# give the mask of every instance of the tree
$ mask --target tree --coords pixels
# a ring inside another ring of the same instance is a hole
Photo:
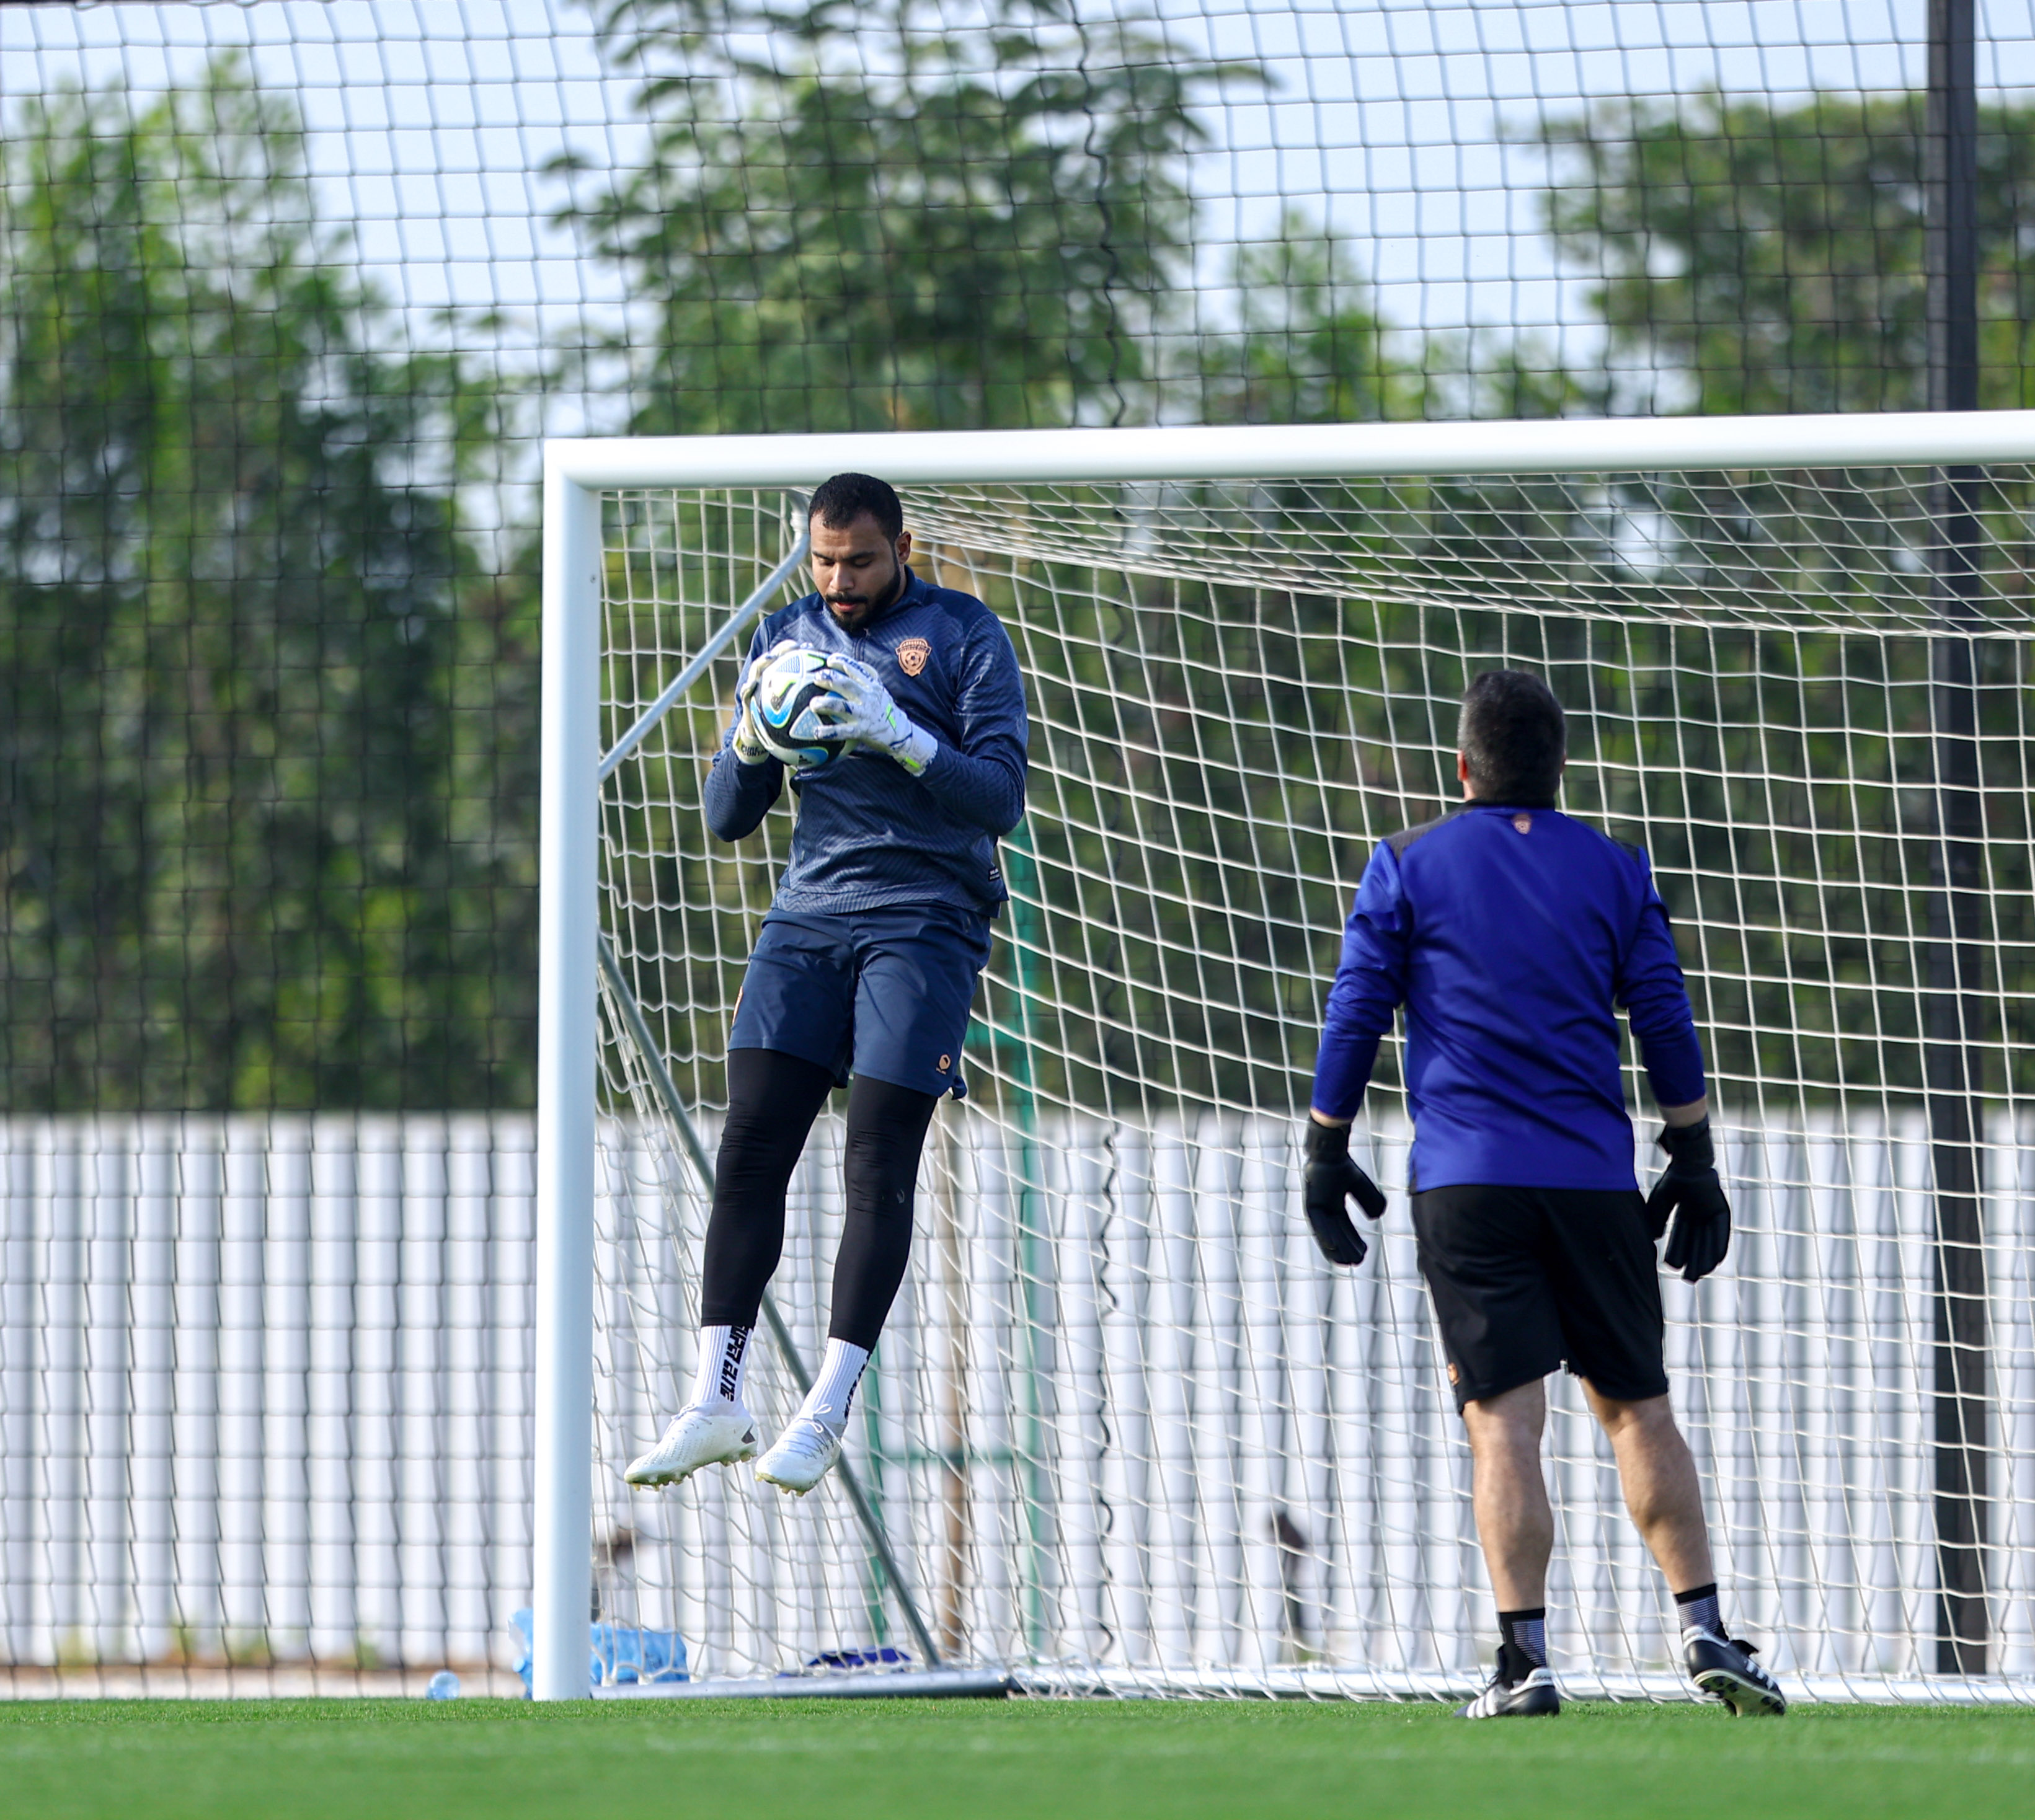
[[[1608,363],[1629,407],[1723,413],[1914,409],[1927,404],[1922,96],[1820,96],[1790,107],[1711,93],[1677,103],[1614,103],[1544,129],[1556,176],[1543,197],[1544,221],[1571,267],[1593,276],[1590,302],[1608,329]],[[2031,323],[2035,323],[2035,107],[2014,102],[1980,108],[1978,190],[1984,404],[2018,407],[2035,399]]]
[[[1211,422],[1329,423],[1417,419],[1425,415],[1431,390],[1420,366],[1400,358],[1390,348],[1386,326],[1371,306],[1371,291],[1346,246],[1296,211],[1284,215],[1277,240],[1239,249],[1230,269],[1239,322],[1235,334],[1209,336],[1204,344],[1203,395],[1206,419]]]
[[[0,661],[9,679],[0,832],[8,894],[0,944],[0,1017],[9,1041],[0,1103],[18,1110],[480,1105],[528,1100],[532,1010],[528,839],[500,824],[504,757],[528,746],[532,693],[513,595],[482,585],[454,503],[468,455],[495,433],[491,404],[449,355],[374,352],[391,337],[376,301],[345,269],[343,243],[316,224],[297,121],[224,62],[202,86],[145,105],[115,88],[66,91],[22,107],[6,131],[0,252],[10,303],[0,336]]]
[[[595,188],[571,210],[594,254],[619,264],[652,318],[649,335],[626,346],[638,434],[1015,426],[1149,415],[1157,372],[1152,348],[1185,283],[1191,205],[1182,160],[1201,136],[1191,104],[1223,76],[1253,81],[1251,72],[1188,58],[1156,26],[1082,19],[1069,0],[988,0],[988,28],[950,32],[927,0],[852,9],[839,0],[617,0],[604,21],[611,56],[642,77],[638,104],[651,126],[651,156],[642,167]]]
[[[1593,654],[1586,698],[1614,712],[1572,722],[1572,751],[1597,750],[1604,796],[1583,810],[1657,825],[1653,856],[1670,901],[1698,943],[1697,991],[1721,1074],[1800,1079],[1810,1100],[1838,1085],[1910,1096],[1921,1088],[1921,948],[1912,919],[1930,884],[1932,646],[1914,580],[1927,572],[1931,521],[1913,476],[1881,473],[1848,487],[1822,473],[1757,472],[1709,476],[1623,476],[1604,485],[1596,517],[1540,544],[1597,566],[1626,621],[1564,632],[1608,647],[1610,662]],[[1709,94],[1675,103],[1612,103],[1542,130],[1553,161],[1542,217],[1608,331],[1601,374],[1573,381],[1609,408],[1728,413],[1920,409],[1927,401],[1924,97],[1820,96],[1791,106]],[[1980,113],[1981,402],[1998,408],[2028,401],[2035,107],[2001,103]],[[2023,652],[2007,639],[1977,644],[1992,924],[2007,954],[2035,927],[2017,723]],[[2011,594],[2025,558],[2028,484],[2012,468],[1990,474],[1980,498],[1988,573]],[[1762,803],[1751,818],[1726,794],[1745,729],[1757,728]],[[1678,611],[1732,609],[1822,623],[1800,631],[1672,622]],[[2011,995],[1980,1043],[2000,1044],[2007,1073],[2026,1048]],[[1632,526],[1650,559],[1623,573],[1619,531]],[[1633,609],[1668,609],[1650,625]]]

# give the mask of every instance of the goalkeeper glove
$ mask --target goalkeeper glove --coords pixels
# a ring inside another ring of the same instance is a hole
[[[1731,1232],[1729,1206],[1717,1171],[1710,1121],[1706,1117],[1693,1126],[1664,1128],[1657,1141],[1668,1156],[1668,1166],[1649,1195],[1646,1207],[1653,1238],[1658,1239],[1674,1215],[1674,1231],[1663,1256],[1665,1264],[1692,1284],[1714,1269],[1728,1253]]]
[[[739,684],[736,694],[738,718],[732,743],[737,761],[750,767],[768,761],[773,757],[763,743],[754,713],[754,702],[765,672],[772,661],[781,655],[799,648],[797,641],[788,638],[779,640],[750,664]]]
[[[859,745],[891,757],[913,777],[922,775],[939,749],[933,735],[918,727],[898,708],[877,673],[869,665],[852,658],[834,656],[818,677],[833,693],[814,705],[827,724],[821,737],[842,743],[844,750]]]
[[[1349,1217],[1346,1203],[1352,1198],[1367,1216],[1375,1220],[1386,1211],[1386,1197],[1349,1155],[1349,1126],[1325,1124],[1311,1117],[1306,1125],[1303,1206],[1318,1247],[1332,1264],[1353,1268],[1363,1262],[1368,1248]]]

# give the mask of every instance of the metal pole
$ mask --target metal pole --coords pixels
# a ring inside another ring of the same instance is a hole
[[[1917,412],[1719,416],[1209,426],[570,440],[547,441],[545,456],[584,487],[617,489],[799,486],[830,472],[880,470],[893,484],[1321,477],[1341,479],[1397,476],[1583,473],[1925,465],[1944,461],[2028,461],[2035,449],[2035,411]]]
[[[540,1701],[590,1696],[587,1619],[592,1552],[592,1256],[596,1059],[596,938],[599,923],[595,765],[599,754],[598,663],[602,574],[600,498],[547,462],[544,521],[537,1115],[532,1690]]]
[[[1938,469],[1934,486],[1933,607],[1945,630],[1932,641],[1934,810],[1925,1030],[1925,1080],[1931,1138],[1935,1227],[1934,1340],[1935,1510],[1938,1580],[1936,1666],[1939,1672],[1972,1675],[1987,1671],[1990,1626],[1985,1582],[1988,1498],[1987,1295],[1983,1239],[1982,910],[1985,875],[1973,637],[1980,576],[1979,467],[1961,464]],[[1930,0],[1926,146],[1929,408],[1936,412],[1975,412],[1979,404],[1974,0]]]

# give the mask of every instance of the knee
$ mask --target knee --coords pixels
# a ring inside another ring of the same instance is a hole
[[[732,1110],[724,1126],[717,1150],[716,1168],[717,1199],[728,1192],[741,1194],[781,1188],[788,1183],[802,1151],[802,1142],[791,1141],[781,1126],[758,1109]]]
[[[772,1133],[769,1122],[755,1111],[746,1110],[731,1111],[724,1124],[717,1152],[717,1172],[722,1174],[753,1167],[777,1148],[771,1141]]]
[[[844,1171],[850,1207],[879,1219],[911,1220],[923,1143],[935,1102],[934,1096],[875,1082],[858,1085],[858,1095],[851,1100],[844,1160]]]
[[[908,1224],[913,1216],[917,1157],[902,1158],[875,1133],[852,1134],[844,1149],[844,1171],[848,1200],[852,1209],[879,1220],[901,1220]]]
[[[1680,1438],[1669,1398],[1664,1396],[1634,1401],[1613,1400],[1593,1392],[1592,1399],[1598,1420],[1615,1445],[1633,1439],[1645,1446]]]
[[[1472,1401],[1465,1406],[1464,1415],[1473,1453],[1480,1457],[1530,1457],[1537,1461],[1540,1449],[1545,1408],[1537,1397],[1526,1398],[1509,1393],[1495,1399]]]

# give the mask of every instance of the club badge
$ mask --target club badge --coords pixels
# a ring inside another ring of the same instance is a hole
[[[900,667],[907,675],[916,677],[923,671],[931,655],[930,643],[923,637],[915,637],[902,641],[897,649],[896,655]]]

